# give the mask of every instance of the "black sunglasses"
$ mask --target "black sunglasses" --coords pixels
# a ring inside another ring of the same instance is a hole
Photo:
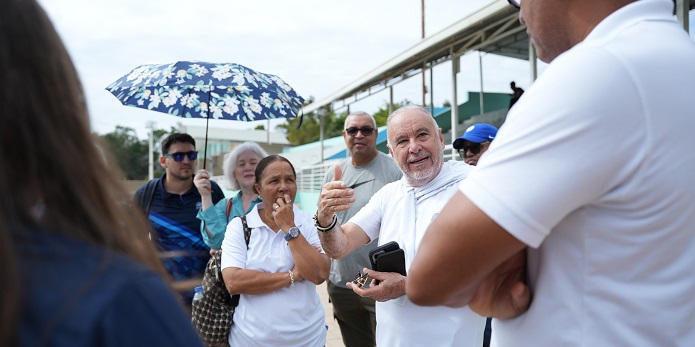
[[[185,155],[191,161],[192,161],[196,160],[198,152],[196,151],[190,151],[188,152],[179,152],[168,154],[164,154],[165,159],[166,158],[173,158],[174,161],[179,162],[183,161]]]
[[[465,158],[465,156],[466,152],[470,150],[473,155],[478,155],[481,151],[481,143],[470,143],[472,144],[462,146],[462,147],[458,149],[458,152],[461,158]]]
[[[520,9],[521,4],[521,0],[508,0],[509,4],[518,9]]]
[[[360,132],[365,136],[370,136],[373,132],[375,129],[371,127],[365,127],[361,128],[351,127],[352,128],[345,129],[346,133],[351,136],[356,136],[358,132]]]

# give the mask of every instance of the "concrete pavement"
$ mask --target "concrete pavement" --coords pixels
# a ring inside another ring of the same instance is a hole
[[[326,347],[346,347],[343,343],[342,338],[338,324],[333,317],[333,310],[332,306],[329,302],[329,299],[327,291],[326,282],[322,284],[317,286],[317,291],[319,295],[322,304],[324,308],[325,316],[325,320],[328,327],[326,342]]]

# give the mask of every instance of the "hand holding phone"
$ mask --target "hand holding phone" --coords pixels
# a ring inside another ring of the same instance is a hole
[[[370,251],[369,256],[372,269],[381,272],[396,272],[406,277],[405,262],[405,257],[404,250],[400,248],[397,242],[391,241]]]

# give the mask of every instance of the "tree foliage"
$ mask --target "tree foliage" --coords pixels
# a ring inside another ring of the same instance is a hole
[[[372,114],[377,124],[377,127],[380,127],[386,124],[386,121],[389,115],[389,103],[384,101],[384,105],[376,112]],[[405,106],[412,103],[409,100],[405,99],[392,105],[393,107],[393,111],[403,106]]]
[[[147,179],[149,173],[148,166],[149,156],[148,158],[149,139],[141,140],[137,137],[134,129],[117,125],[114,131],[100,136],[105,144],[107,145],[117,163],[125,175],[125,179],[134,180],[140,180]],[[173,127],[169,130],[157,129],[153,130],[153,147],[154,169],[154,176],[158,177],[165,171],[156,163],[161,151],[160,146],[161,140],[170,133],[177,130]]]
[[[276,126],[285,131],[288,141],[293,145],[302,145],[320,140],[320,120],[319,115],[323,115],[324,119],[324,138],[330,138],[342,135],[344,123],[348,113],[344,112],[337,114],[333,111],[324,108],[305,115],[304,114],[301,127],[297,130],[297,124],[299,124],[299,118],[288,119],[285,123]],[[386,101],[383,106],[376,112],[372,114],[374,117],[378,127],[385,125],[389,112],[389,105]],[[393,110],[412,103],[406,99],[393,105]],[[311,96],[304,105],[310,104],[315,100]]]

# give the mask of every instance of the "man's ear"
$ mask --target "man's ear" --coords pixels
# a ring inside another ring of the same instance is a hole
[[[166,163],[166,158],[164,156],[160,156],[159,159],[159,163],[161,167],[165,169],[167,168]]]
[[[394,154],[390,144],[388,143],[387,142],[387,147],[389,151],[389,153],[394,160],[395,160]]]
[[[442,133],[442,129],[440,128],[438,128],[438,133],[441,145],[442,151],[446,146],[446,145],[444,141],[444,138]]]

